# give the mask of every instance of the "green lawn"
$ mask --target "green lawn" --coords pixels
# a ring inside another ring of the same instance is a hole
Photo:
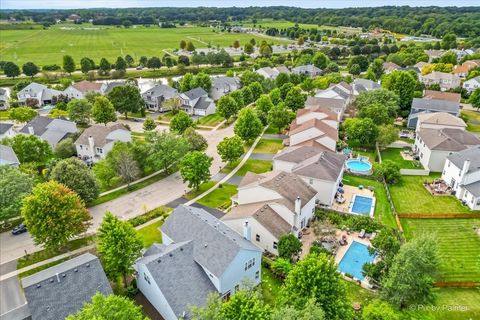
[[[390,160],[394,162],[402,169],[423,169],[423,168],[419,161],[414,161],[406,160],[401,156],[402,149],[398,148],[388,148],[380,152],[381,153],[382,161],[386,160]]]
[[[437,281],[476,281],[480,282],[480,235],[475,234],[474,227],[480,227],[480,219],[402,219],[401,221],[407,240],[424,233],[436,235],[439,250],[440,264],[440,270]]]
[[[469,110],[462,110],[461,115],[461,116],[465,121],[467,124],[467,130],[473,132],[480,132],[480,113],[479,111]],[[478,123],[473,123],[470,121],[474,121]]]
[[[9,118],[9,111],[7,110],[3,110],[1,111],[0,112],[0,120],[8,120]]]
[[[353,153],[357,156],[359,155],[368,157],[370,162],[372,163],[372,164],[376,162],[376,152],[375,150],[361,149],[354,148],[353,151]]]
[[[244,175],[248,172],[261,173],[267,172],[272,170],[272,163],[271,161],[263,160],[254,160],[250,159],[245,162],[245,163],[237,172],[235,175],[240,176],[246,176]],[[230,163],[221,170],[222,173],[228,173],[232,171],[238,164],[240,162],[232,162],[234,163]]]
[[[214,127],[216,126],[224,120],[226,120],[220,115],[215,113],[213,114],[212,114],[199,118],[198,123],[200,125],[206,126],[210,126]]]
[[[171,118],[175,115],[170,111],[163,113],[162,114],[158,116],[157,120],[166,122],[170,122]]]
[[[262,295],[265,302],[273,307],[277,303],[280,292],[280,290],[282,283],[279,279],[275,277],[271,271],[267,268],[262,266],[262,281],[261,283]]]
[[[427,177],[421,176],[402,176],[398,183],[390,186],[391,195],[396,209],[398,213],[422,213],[426,214],[445,213],[465,213],[472,212],[467,207],[462,205],[460,201],[453,196],[433,196],[427,191],[423,185],[424,180],[432,180],[439,177],[439,174],[431,174]]]
[[[374,187],[375,193],[376,203],[375,208],[374,217],[383,224],[389,226],[393,228],[397,228],[397,226],[388,201],[385,189],[384,190],[383,184],[375,180],[365,178],[351,175],[345,174],[343,180],[345,184],[353,186],[363,185],[365,187],[371,186]]]
[[[271,126],[270,126],[266,129],[265,134],[281,134],[281,132],[279,132],[278,128]]]
[[[231,204],[231,197],[237,193],[237,186],[230,184],[223,184],[207,195],[199,200],[198,203],[205,206],[213,208],[224,209],[228,208]],[[190,200],[193,199],[207,190],[213,187],[217,183],[213,181],[209,181],[200,185],[198,190],[193,190],[186,194],[186,198]]]
[[[253,153],[262,153],[275,154],[282,149],[283,149],[283,141],[279,139],[260,139],[258,143],[253,151]],[[246,150],[247,151],[250,147],[251,146],[245,146]]]
[[[163,223],[165,221],[161,220],[147,226],[137,230],[137,234],[140,238],[142,241],[144,249],[149,247],[154,243],[161,243],[162,241],[162,237],[161,233],[158,229]]]

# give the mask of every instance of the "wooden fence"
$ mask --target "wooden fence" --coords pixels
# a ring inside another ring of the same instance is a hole
[[[400,217],[399,218],[422,219],[473,219],[480,218],[480,213],[430,213],[432,214],[424,213],[398,213],[396,214]]]
[[[480,287],[480,282],[468,281],[460,281],[456,282],[454,281],[450,281],[448,282],[436,282],[432,285],[435,287],[439,287],[443,288],[450,287],[471,288],[473,288]]]

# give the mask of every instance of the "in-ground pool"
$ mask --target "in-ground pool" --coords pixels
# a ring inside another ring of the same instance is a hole
[[[356,159],[347,160],[345,164],[346,166],[351,172],[361,174],[370,174],[372,169],[372,165],[368,160],[368,158],[364,157],[360,157]]]
[[[355,278],[360,280],[364,280],[364,276],[362,270],[364,264],[373,262],[375,255],[371,255],[368,250],[368,246],[357,241],[353,241],[352,243],[338,265],[338,270],[343,273],[347,273],[351,275]]]
[[[358,214],[363,215],[368,215],[372,217],[373,217],[374,210],[375,204],[375,199],[372,197],[355,194],[354,196],[353,194],[352,202],[350,206],[350,213]]]

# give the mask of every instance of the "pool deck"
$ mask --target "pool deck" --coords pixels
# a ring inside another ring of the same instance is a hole
[[[345,202],[341,204],[334,202],[331,207],[333,210],[346,213],[350,213],[350,209],[353,204],[353,198],[355,194],[362,196],[365,196],[375,198],[374,193],[375,192],[367,189],[366,190],[366,185],[364,189],[360,189],[357,187],[346,185],[344,185],[343,188],[345,192],[344,191],[343,197],[345,198]]]

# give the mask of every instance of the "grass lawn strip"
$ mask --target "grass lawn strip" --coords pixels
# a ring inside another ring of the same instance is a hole
[[[474,226],[480,227],[480,219],[401,219],[407,241],[421,234],[435,234],[439,250],[440,263],[439,274],[436,281],[473,281],[480,282],[480,235],[475,234]]]
[[[231,197],[237,193],[237,186],[230,184],[225,183],[220,186],[204,197],[197,201],[200,204],[208,207],[215,208],[222,210],[228,208],[231,203]],[[198,190],[193,190],[186,194],[186,198],[189,200],[193,199],[213,187],[217,183],[213,181],[209,181],[200,185]]]
[[[389,160],[393,161],[395,163],[402,169],[423,169],[422,165],[418,161],[414,161],[406,160],[401,156],[402,149],[398,148],[388,148],[382,151],[381,150],[381,155],[382,161]]]
[[[433,196],[427,191],[423,185],[424,180],[431,181],[441,175],[436,173],[429,176],[402,176],[400,180],[397,184],[389,186],[392,198],[396,209],[398,213],[421,213],[425,214],[446,213],[468,213],[473,212],[467,207],[462,205],[460,201],[453,196]]]
[[[253,153],[274,154],[275,154],[282,149],[283,149],[283,141],[279,139],[260,139],[259,142],[253,151]],[[250,146],[246,147],[245,146],[247,152]]]
[[[157,229],[163,224],[164,220],[160,220],[147,226],[137,230],[137,234],[140,238],[142,241],[144,249],[149,247],[154,243],[161,243],[162,241],[162,237],[161,232]]]
[[[280,290],[282,283],[279,279],[274,276],[271,270],[267,268],[262,266],[262,280],[261,285],[263,300],[271,306],[275,306],[276,302],[280,295]]]
[[[220,123],[224,120],[224,118],[218,114],[214,113],[215,114],[212,114],[199,118],[198,123],[200,125],[206,126],[210,126],[214,127]]]
[[[472,110],[462,110],[461,115],[461,116],[465,121],[467,124],[467,131],[476,132],[480,132],[480,112]]]

